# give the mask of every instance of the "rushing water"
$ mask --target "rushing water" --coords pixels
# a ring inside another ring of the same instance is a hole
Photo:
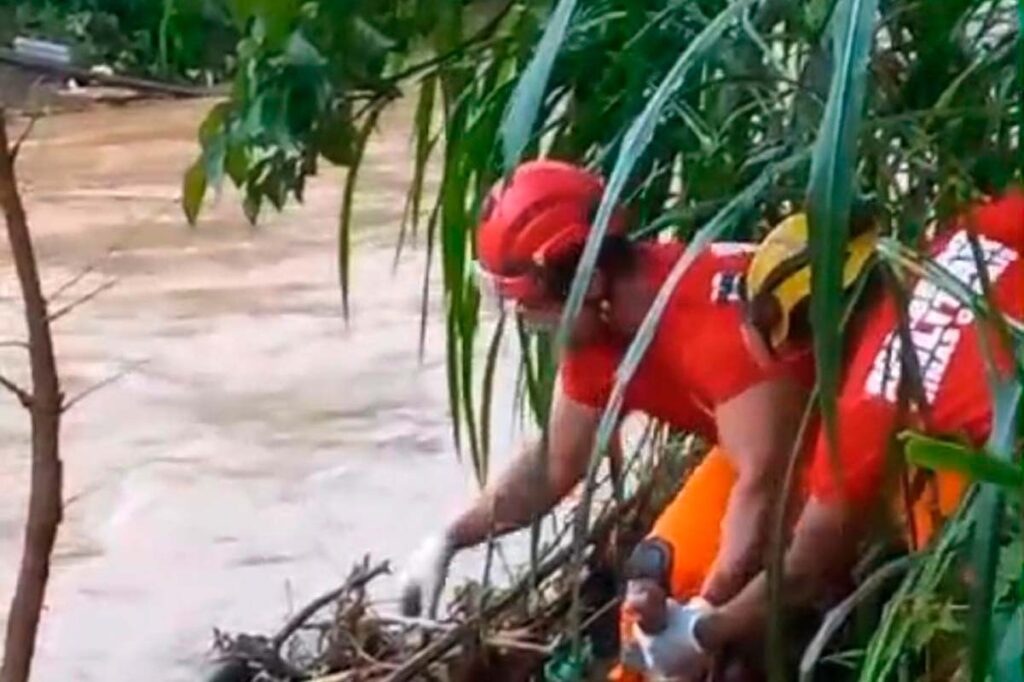
[[[43,681],[193,680],[214,628],[271,632],[294,607],[336,584],[362,555],[400,559],[474,489],[471,473],[453,456],[446,394],[441,320],[435,303],[422,362],[416,357],[424,253],[412,247],[393,272],[393,249],[410,167],[406,111],[395,112],[367,154],[356,211],[352,320],[341,319],[335,253],[341,175],[328,172],[309,187],[305,205],[266,215],[259,229],[248,228],[233,191],[208,208],[198,229],[187,228],[177,203],[181,173],[196,152],[195,127],[210,102],[157,103],[43,118],[23,151],[19,170],[48,293],[90,267],[82,280],[51,303],[56,308],[110,281],[114,285],[55,324],[61,379],[69,398],[123,371],[125,376],[87,397],[67,414],[63,432],[67,507],[57,546],[34,677]],[[12,592],[20,547],[28,478],[27,415],[7,393],[0,395],[0,611],[5,611]],[[6,241],[0,254],[0,344],[23,336],[20,302]],[[26,361],[18,347],[0,346],[0,372],[25,381]],[[497,449],[512,439],[507,422],[497,428]],[[499,399],[496,415],[509,415],[508,399]],[[395,586],[385,580],[377,589],[386,598]]]

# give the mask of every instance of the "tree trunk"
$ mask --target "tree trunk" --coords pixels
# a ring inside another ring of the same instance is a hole
[[[62,467],[59,455],[59,430],[62,405],[46,303],[42,293],[35,258],[24,209],[18,191],[14,168],[15,152],[8,143],[4,108],[0,107],[0,207],[4,213],[10,246],[23,298],[28,336],[32,386],[27,405],[31,415],[31,486],[22,557],[16,588],[8,615],[3,664],[0,668],[0,682],[23,682],[28,679],[50,566],[50,558],[62,512],[61,497]]]

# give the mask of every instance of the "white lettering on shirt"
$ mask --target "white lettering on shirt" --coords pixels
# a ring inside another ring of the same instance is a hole
[[[934,402],[962,333],[962,328],[974,320],[973,312],[954,297],[922,277],[915,287],[908,308],[909,333],[921,374],[925,396],[928,403]],[[881,397],[894,404],[901,373],[901,358],[902,340],[895,329],[887,335],[867,377],[864,388],[869,396]],[[933,261],[978,294],[982,294],[982,285],[970,240],[966,232],[961,230],[954,235]],[[997,241],[979,237],[978,242],[989,282],[994,283],[1011,263],[1019,257],[1018,253]]]

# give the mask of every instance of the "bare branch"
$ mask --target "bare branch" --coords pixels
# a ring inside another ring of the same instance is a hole
[[[1,375],[0,376],[0,384],[16,396],[23,406],[27,407],[31,407],[32,397],[30,393],[12,381]]]
[[[10,154],[12,162],[16,161],[23,142],[29,137],[37,122],[41,117],[42,113],[34,112],[29,118],[29,120],[25,128],[16,140],[10,149]]]
[[[7,340],[5,341],[0,341],[0,348],[21,348],[29,351],[29,346],[27,342],[19,340]]]
[[[48,319],[51,323],[56,321],[68,314],[78,307],[90,301],[100,294],[116,285],[119,280],[115,278],[105,282],[88,293],[78,297],[49,315]]]
[[[54,300],[58,298],[64,293],[73,287],[89,274],[96,270],[98,262],[94,262],[89,264],[79,272],[58,287],[55,291],[48,295],[48,300]]]
[[[98,382],[87,388],[77,395],[65,402],[62,407],[62,411],[68,411],[75,405],[90,395],[122,379],[126,376],[140,367],[148,363],[150,359],[145,359],[133,363],[123,368],[118,372]]]

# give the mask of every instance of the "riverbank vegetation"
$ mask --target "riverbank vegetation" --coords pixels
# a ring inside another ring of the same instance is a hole
[[[250,221],[302,198],[306,179],[326,162],[347,168],[336,250],[342,308],[359,287],[350,283],[352,206],[367,145],[382,111],[404,96],[417,98],[410,130],[415,157],[404,222],[395,226],[396,249],[414,237],[425,242],[444,285],[432,292],[425,272],[422,296],[443,296],[447,333],[449,401],[456,443],[482,482],[488,477],[492,395],[499,390],[517,391],[524,413],[545,424],[560,339],[527,334],[517,320],[485,316],[472,274],[473,230],[487,188],[524,158],[545,155],[576,160],[610,178],[590,246],[600,239],[615,201],[629,203],[636,240],[671,235],[690,241],[689,255],[716,239],[757,239],[768,224],[798,205],[809,210],[814,273],[812,309],[820,410],[827,423],[834,413],[843,350],[843,320],[838,283],[853,198],[869,195],[887,219],[877,261],[896,285],[920,273],[994,323],[1017,357],[1016,376],[992,385],[996,422],[984,453],[908,435],[894,447],[893,456],[916,466],[960,469],[979,484],[931,544],[900,556],[868,553],[857,590],[834,610],[797,663],[769,656],[773,679],[1024,680],[1024,560],[1022,556],[1022,326],[994,311],[985,296],[959,286],[915,249],[930,226],[972,200],[1024,182],[1024,4],[1010,0],[694,0],[642,0],[461,2],[453,0],[330,1],[270,0],[119,3],[0,0],[1,26],[71,41],[91,59],[146,73],[191,80],[231,79],[230,95],[212,108],[198,133],[200,152],[183,179],[182,202],[189,221],[199,221],[204,196],[226,180],[239,188]],[[485,578],[454,609],[450,630],[438,633],[431,623],[389,623],[364,609],[358,591],[374,570],[368,563],[321,605],[331,611],[310,651],[281,649],[298,630],[247,647],[229,635],[220,644],[264,680],[315,676],[354,680],[373,667],[375,676],[418,675],[453,652],[532,651],[531,675],[571,681],[596,674],[605,648],[593,627],[606,604],[590,601],[598,557],[620,557],[612,528],[630,505],[641,505],[675,435],[652,424],[653,437],[629,459],[627,477],[604,475],[604,452],[620,406],[613,399],[572,521],[559,526],[561,543],[544,550],[534,527],[532,561],[514,570],[511,591],[491,592]],[[516,386],[495,385],[497,347],[513,335],[523,350]],[[657,326],[656,308],[619,369],[619,383],[627,381]],[[596,248],[587,249],[574,283],[567,317],[573,316],[592,270]],[[768,568],[776,575],[782,543],[780,530]],[[425,191],[431,168],[441,174],[437,193]],[[776,612],[773,641],[788,630]]]
[[[234,47],[239,37],[225,3],[212,0],[0,0],[0,46],[6,46],[17,36],[54,41],[69,46],[75,64],[87,67],[103,66],[117,73],[208,85],[230,76],[235,68]]]
[[[199,132],[203,150],[184,183],[184,210],[194,220],[207,187],[228,178],[243,191],[248,215],[256,221],[265,202],[277,208],[302,197],[303,180],[324,160],[348,167],[337,254],[342,291],[348,297],[351,201],[365,144],[381,111],[404,92],[419,97],[412,133],[416,155],[406,218],[395,239],[421,230],[443,278],[448,337],[450,404],[457,440],[483,480],[488,470],[488,434],[495,349],[502,334],[518,334],[524,348],[519,389],[527,409],[543,424],[557,353],[557,339],[530,337],[511,320],[485,320],[471,273],[473,227],[486,189],[521,159],[540,154],[572,159],[601,171],[610,179],[592,238],[599,239],[613,201],[629,203],[637,239],[669,234],[689,240],[691,252],[716,238],[758,238],[765,225],[798,204],[810,211],[815,278],[812,306],[821,409],[827,421],[833,414],[843,348],[838,273],[853,197],[870,195],[887,218],[879,263],[900,283],[910,272],[923,272],[941,287],[958,288],[914,251],[920,236],[965,203],[1024,180],[1022,7],[1010,1],[816,0],[579,3],[563,0],[558,3],[510,1],[469,22],[461,2],[353,3],[281,3],[237,2],[240,68],[230,100],[215,107]],[[986,454],[913,438],[893,454],[922,466],[962,468],[982,482],[936,541],[896,563],[870,567],[852,601],[833,612],[801,667],[808,678],[823,664],[851,679],[1021,679],[1024,572],[1021,560],[1020,453],[1021,325],[992,311],[982,296],[962,289],[954,293],[980,314],[995,319],[1018,354],[1017,380],[994,386],[996,421]],[[594,476],[589,477],[570,543],[580,558],[588,531]],[[656,324],[657,310],[618,371],[627,380]],[[572,637],[566,668],[585,675],[584,637]],[[585,253],[566,315],[571,316],[594,263]],[[436,197],[424,196],[422,183],[429,163],[440,165],[442,178]],[[613,399],[593,462],[599,463],[618,409]],[[777,661],[771,671],[777,680],[796,674]],[[578,608],[567,633],[582,623]]]

